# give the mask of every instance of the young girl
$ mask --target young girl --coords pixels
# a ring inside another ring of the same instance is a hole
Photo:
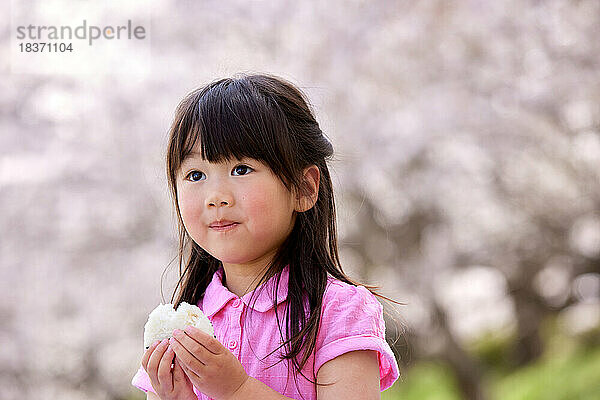
[[[334,200],[331,181],[326,161],[333,153],[332,146],[319,127],[303,93],[291,83],[273,75],[258,74],[218,80],[192,92],[179,103],[169,135],[166,164],[169,185],[179,223],[180,242],[179,253],[180,279],[173,294],[181,287],[174,305],[178,306],[182,301],[197,305],[211,321],[215,330],[215,337],[191,327],[174,331],[172,337],[147,349],[131,384],[147,392],[147,399],[320,399],[375,399],[399,377],[399,369],[395,357],[385,339],[385,327],[381,306],[371,289],[356,283],[344,274],[338,257]]]

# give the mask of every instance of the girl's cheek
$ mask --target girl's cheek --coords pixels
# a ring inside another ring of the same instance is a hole
[[[188,219],[190,212],[189,206],[187,201],[181,199],[180,198],[178,203],[182,218],[185,220]]]
[[[191,235],[194,240],[200,240],[199,236],[203,230],[201,225],[203,220],[202,213],[202,204],[199,199],[190,197],[182,196],[179,200],[179,206],[184,225],[187,232]]]
[[[251,217],[264,217],[266,213],[273,210],[274,205],[272,201],[269,201],[270,194],[263,195],[251,194],[247,194],[242,197],[244,198],[243,203],[244,212]]]
[[[192,191],[184,189],[178,192],[178,203],[182,214],[187,214],[191,216],[197,216],[202,210],[203,203],[203,199],[197,194]]]

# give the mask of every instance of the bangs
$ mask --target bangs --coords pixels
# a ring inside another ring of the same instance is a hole
[[[200,155],[205,160],[216,163],[246,157],[262,161],[270,167],[277,176],[291,179],[281,155],[293,154],[290,142],[285,140],[289,135],[285,115],[276,103],[261,93],[249,82],[243,79],[235,80],[227,78],[214,82],[201,90],[190,94],[181,104],[181,111],[179,120],[175,122],[176,129],[174,133],[179,162],[176,169],[191,155],[198,141],[200,141]]]

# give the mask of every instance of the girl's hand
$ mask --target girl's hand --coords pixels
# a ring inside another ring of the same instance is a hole
[[[194,386],[201,392],[212,398],[219,400],[229,400],[237,390],[247,381],[248,377],[243,367],[236,357],[216,339],[210,335],[192,326],[187,326],[184,332],[176,329],[170,341],[177,358],[181,363],[183,370]]]
[[[166,339],[161,342],[157,341],[146,350],[142,359],[142,366],[146,371],[150,378],[152,386],[161,400],[197,400],[197,397],[193,390],[192,384],[184,372],[179,361],[175,358],[173,370],[171,366],[174,357],[174,353],[170,345],[168,347],[168,340]]]

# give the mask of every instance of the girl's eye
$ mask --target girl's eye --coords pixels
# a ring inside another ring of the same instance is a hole
[[[234,171],[234,176],[240,176],[247,175],[250,171],[254,170],[252,168],[246,165],[239,165],[235,167],[234,166],[233,173]],[[195,182],[206,179],[204,173],[200,171],[194,170],[189,173],[186,177],[186,180],[188,177],[190,181]]]
[[[235,167],[234,167],[233,171],[247,171],[252,170],[252,168],[246,165],[239,165]],[[245,175],[248,173],[242,172],[241,175]]]
[[[187,175],[186,179],[188,177],[192,178],[190,180],[193,182],[198,182],[196,181],[200,180],[200,176],[204,174],[203,172],[199,171],[192,171]],[[197,180],[193,179],[194,176],[198,178]]]

